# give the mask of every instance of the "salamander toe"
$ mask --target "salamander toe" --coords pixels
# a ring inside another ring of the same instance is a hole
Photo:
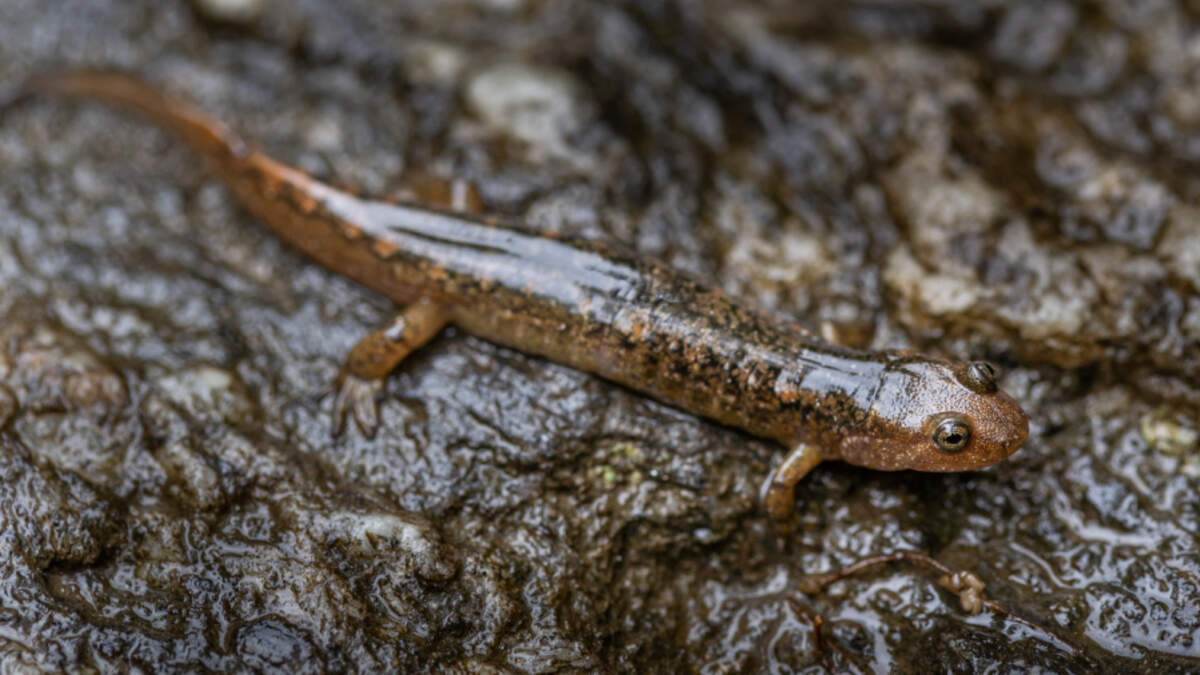
[[[378,408],[378,401],[382,393],[383,379],[362,379],[350,374],[344,374],[339,378],[332,416],[332,421],[334,436],[340,435],[344,431],[347,414],[352,414],[360,431],[369,438],[373,438],[378,428],[379,421]]]

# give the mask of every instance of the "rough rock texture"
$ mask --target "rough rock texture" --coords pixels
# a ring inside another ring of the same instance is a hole
[[[930,670],[1178,672],[1200,668],[1200,172],[1200,10],[1194,2],[761,3],[306,0],[295,2],[6,0],[0,10],[0,84],[50,65],[99,64],[132,68],[238,127],[273,153],[322,177],[384,195],[405,191],[415,176],[465,176],[477,182],[488,209],[554,229],[622,240],[845,343],[990,359],[1007,367],[1006,385],[1033,417],[1027,447],[1001,466],[968,475],[881,474],[839,465],[823,466],[801,486],[801,530],[779,542],[754,501],[778,448],[659,405],[604,381],[448,331],[389,378],[379,437],[330,437],[330,383],[347,348],[392,311],[387,301],[309,263],[268,236],[173,138],[101,106],[38,101],[3,114],[0,130],[0,669],[245,668],[286,672],[340,670],[585,671]],[[867,556],[916,549],[978,576],[1004,611],[967,615],[929,572],[897,564],[802,595],[799,581]]]

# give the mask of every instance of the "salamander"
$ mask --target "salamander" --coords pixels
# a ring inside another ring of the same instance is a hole
[[[954,362],[903,351],[859,351],[827,343],[796,325],[747,306],[659,262],[636,255],[619,244],[539,232],[461,211],[396,201],[373,200],[331,186],[267,156],[223,124],[129,74],[110,71],[72,71],[34,77],[8,95],[5,106],[39,93],[98,99],[142,112],[176,134],[203,158],[240,204],[281,238],[327,268],[404,305],[395,319],[364,337],[349,354],[341,370],[332,409],[333,433],[340,433],[349,414],[363,433],[372,435],[378,423],[377,405],[383,379],[407,356],[449,324],[494,343],[593,373],[686,411],[783,444],[789,451],[765,480],[762,498],[766,511],[777,520],[787,519],[794,509],[794,486],[819,463],[835,459],[871,469],[953,472],[987,467],[1011,455],[1027,440],[1028,419],[1016,401],[998,388],[996,371],[985,362]]]

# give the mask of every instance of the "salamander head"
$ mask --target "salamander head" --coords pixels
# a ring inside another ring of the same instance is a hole
[[[840,457],[853,464],[884,470],[910,469],[934,472],[951,472],[983,468],[1008,457],[1022,445],[1028,436],[1028,418],[1015,401],[998,388],[996,371],[985,362],[953,363],[901,357],[894,360],[886,367],[866,420],[857,433],[847,435],[840,447]]]

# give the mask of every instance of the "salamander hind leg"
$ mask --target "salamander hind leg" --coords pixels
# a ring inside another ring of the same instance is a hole
[[[778,523],[786,520],[793,514],[795,501],[794,488],[797,483],[822,461],[823,457],[817,446],[801,442],[786,456],[782,462],[768,477],[762,491],[762,501],[769,515]]]
[[[347,413],[351,413],[360,430],[367,436],[373,436],[378,426],[378,403],[384,379],[404,358],[431,339],[448,323],[450,316],[448,307],[424,298],[408,306],[392,321],[362,338],[350,352],[339,376],[333,410],[333,428],[336,435],[344,430]]]

